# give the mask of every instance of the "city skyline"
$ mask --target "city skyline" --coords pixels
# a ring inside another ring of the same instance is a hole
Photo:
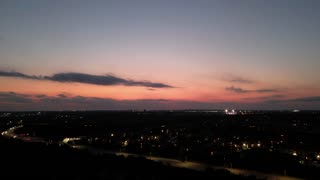
[[[266,2],[250,1],[142,1],[35,1],[10,1],[2,0],[0,4],[0,90],[0,110],[115,110],[138,109],[162,110],[179,109],[256,109],[268,110],[297,109],[320,110],[320,77],[318,71],[320,64],[320,40],[319,36],[320,28],[320,3],[316,1],[270,1]]]

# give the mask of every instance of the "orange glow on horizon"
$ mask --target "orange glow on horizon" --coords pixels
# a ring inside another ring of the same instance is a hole
[[[180,83],[176,82],[171,84],[177,84],[177,88],[154,88],[131,86],[115,85],[117,86],[103,86],[86,84],[76,83],[64,83],[48,81],[44,81],[25,79],[0,77],[0,82],[6,86],[0,86],[0,92],[14,92],[24,94],[38,95],[42,94],[53,97],[57,97],[58,94],[64,94],[68,97],[72,97],[79,96],[97,98],[108,98],[118,100],[130,100],[153,99],[161,99],[179,101],[211,102],[229,102],[252,103],[264,101],[263,97],[275,94],[282,94],[280,93],[258,93],[254,92],[250,93],[238,93],[226,91],[225,87],[229,87],[223,82],[215,81],[211,84],[206,84],[202,87],[194,84]],[[301,92],[297,91],[292,91],[282,98],[283,99],[292,98],[301,95]],[[264,87],[260,86],[254,86],[252,85],[245,88],[252,89],[260,89]],[[312,95],[312,90],[309,94]],[[304,95],[309,95],[304,92]]]

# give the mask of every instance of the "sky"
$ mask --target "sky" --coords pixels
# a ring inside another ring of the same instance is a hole
[[[320,61],[320,0],[270,0],[266,1],[246,0],[94,0],[87,1],[79,0],[27,0],[0,0],[0,111],[35,110],[105,110],[150,109],[259,109],[272,110],[297,109],[320,110],[320,77],[319,73]]]

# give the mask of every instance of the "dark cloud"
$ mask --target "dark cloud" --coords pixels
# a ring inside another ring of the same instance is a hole
[[[314,96],[310,97],[305,97],[292,99],[288,99],[287,101],[294,102],[320,102],[320,96]]]
[[[4,71],[0,71],[0,76],[11,77],[23,78],[30,79],[35,79],[39,80],[42,78],[38,76],[33,76],[25,75],[25,74],[13,71],[8,72]]]
[[[236,83],[251,84],[256,82],[254,81],[249,79],[245,79],[241,77],[235,77],[231,79],[229,79],[229,82]]]
[[[230,87],[229,87],[224,88],[228,91],[239,93],[247,93],[251,91],[249,90],[244,90],[244,89],[232,86]]]
[[[273,94],[275,95],[265,96],[253,97],[247,98],[243,98],[243,100],[256,100],[260,101],[273,100],[280,100],[286,97],[285,95],[281,94]]]
[[[12,92],[0,92],[0,101],[6,103],[31,103],[34,101],[29,97],[31,96],[23,94],[19,94]]]
[[[140,86],[156,88],[172,88],[172,86],[161,83],[157,83],[146,81],[139,81],[129,80],[121,78],[111,75],[100,76],[80,73],[57,73],[59,74],[55,74],[52,76],[46,76],[43,78],[50,80],[60,82],[74,82],[90,84],[101,85],[115,85],[136,86]]]
[[[70,110],[127,110],[131,109],[140,110],[144,109],[155,110],[161,110],[184,109],[223,109],[227,107],[241,107],[237,103],[221,102],[212,102],[182,101],[177,100],[157,99],[149,99],[127,100],[119,100],[107,98],[88,97],[80,96],[65,96],[67,97],[59,96],[27,95],[12,93],[4,92],[6,93],[0,93],[0,108],[3,110]],[[6,101],[1,101],[4,99],[2,96],[6,97]],[[20,103],[24,101],[24,104]]]
[[[230,74],[226,74],[222,79],[222,80],[233,83],[249,84],[252,84],[256,82],[257,81],[251,80],[253,79],[245,78],[243,77]]]
[[[127,110],[131,109],[140,110],[146,109],[151,110],[162,110],[185,109],[226,109],[224,108],[233,109],[251,109],[249,110],[266,109],[272,110],[281,109],[319,109],[320,105],[320,97],[308,97],[282,100],[280,99],[271,101],[267,98],[260,97],[267,101],[255,102],[248,102],[244,103],[238,102],[224,102],[220,101],[212,102],[187,101],[179,100],[155,99],[122,100],[118,100],[109,98],[104,98],[90,97],[66,95],[63,92],[61,96],[34,95],[22,94],[11,92],[0,92],[0,110],[5,111],[10,110],[14,111],[31,110]],[[274,95],[274,98],[282,98],[282,95]]]
[[[225,90],[237,93],[251,93],[249,92],[263,93],[278,92],[278,90],[276,89],[261,89],[251,90],[243,89],[239,87],[229,86],[231,87],[226,87]]]
[[[38,95],[37,95],[34,97],[41,98],[45,98],[49,96],[42,94]]]
[[[64,94],[58,94],[58,97],[64,98],[68,97]]]
[[[147,90],[151,91],[155,91],[156,89],[151,88],[147,88]]]
[[[32,76],[17,72],[10,72],[0,71],[0,76],[13,77],[29,79],[42,80],[49,80],[59,82],[70,82],[90,84],[99,85],[103,85],[107,86],[114,85],[135,86],[140,86],[154,88],[173,88],[173,86],[161,83],[145,81],[138,81],[126,79],[118,77],[111,75],[105,75],[103,76],[86,74],[82,73],[72,73],[74,72],[66,73],[59,73],[55,74],[52,76]]]
[[[282,109],[291,109],[310,110],[319,110],[320,104],[320,96],[313,96],[311,97],[306,97],[287,99],[273,99],[267,100],[267,99],[263,102],[261,103],[264,104],[266,106],[272,107],[274,109],[281,109],[278,107],[282,107]]]
[[[276,89],[260,89],[256,90],[253,90],[253,92],[263,93],[274,92],[278,92],[278,90]]]

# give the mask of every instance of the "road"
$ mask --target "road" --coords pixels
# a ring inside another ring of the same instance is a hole
[[[21,126],[16,126],[12,127],[5,131],[1,133],[1,135],[7,138],[12,138],[24,141],[25,142],[30,142],[43,143],[47,143],[47,142],[44,138],[38,137],[34,137],[23,135],[24,136],[18,135],[14,132],[18,129],[23,127],[23,125],[19,125]]]
[[[276,174],[264,173],[256,171],[234,168],[228,168],[221,166],[213,166],[208,164],[196,162],[188,161],[182,161],[174,159],[160,157],[143,155],[136,154],[123,152],[115,152],[102,149],[94,148],[89,146],[79,145],[70,145],[70,147],[77,149],[83,150],[85,149],[94,154],[114,154],[118,156],[122,156],[127,157],[131,156],[134,157],[143,157],[150,160],[157,162],[161,162],[161,163],[175,167],[184,168],[200,171],[204,171],[210,168],[214,170],[226,170],[233,174],[237,175],[248,176],[255,176],[260,179],[275,180],[302,180],[299,178],[293,177]]]
[[[87,150],[93,154],[113,154],[118,156],[122,156],[126,157],[130,156],[135,157],[143,157],[150,160],[157,162],[161,162],[161,163],[175,167],[183,168],[200,171],[204,171],[210,168],[214,170],[226,170],[233,174],[237,175],[248,176],[255,176],[260,179],[275,180],[302,180],[299,178],[293,177],[280,175],[276,174],[264,173],[256,171],[234,168],[228,168],[221,166],[213,166],[208,164],[196,162],[188,161],[182,161],[174,159],[160,157],[143,155],[136,154],[124,152],[115,152],[83,145],[72,145],[67,142],[69,141],[62,141],[58,144],[65,144],[73,148],[81,150]],[[30,142],[49,143],[45,139],[40,137],[20,136],[15,134],[15,130],[23,127],[21,124],[20,126],[16,126],[9,129],[1,133],[2,136],[9,138],[13,138],[21,140],[25,142]],[[79,139],[77,138],[70,138],[73,139]]]

